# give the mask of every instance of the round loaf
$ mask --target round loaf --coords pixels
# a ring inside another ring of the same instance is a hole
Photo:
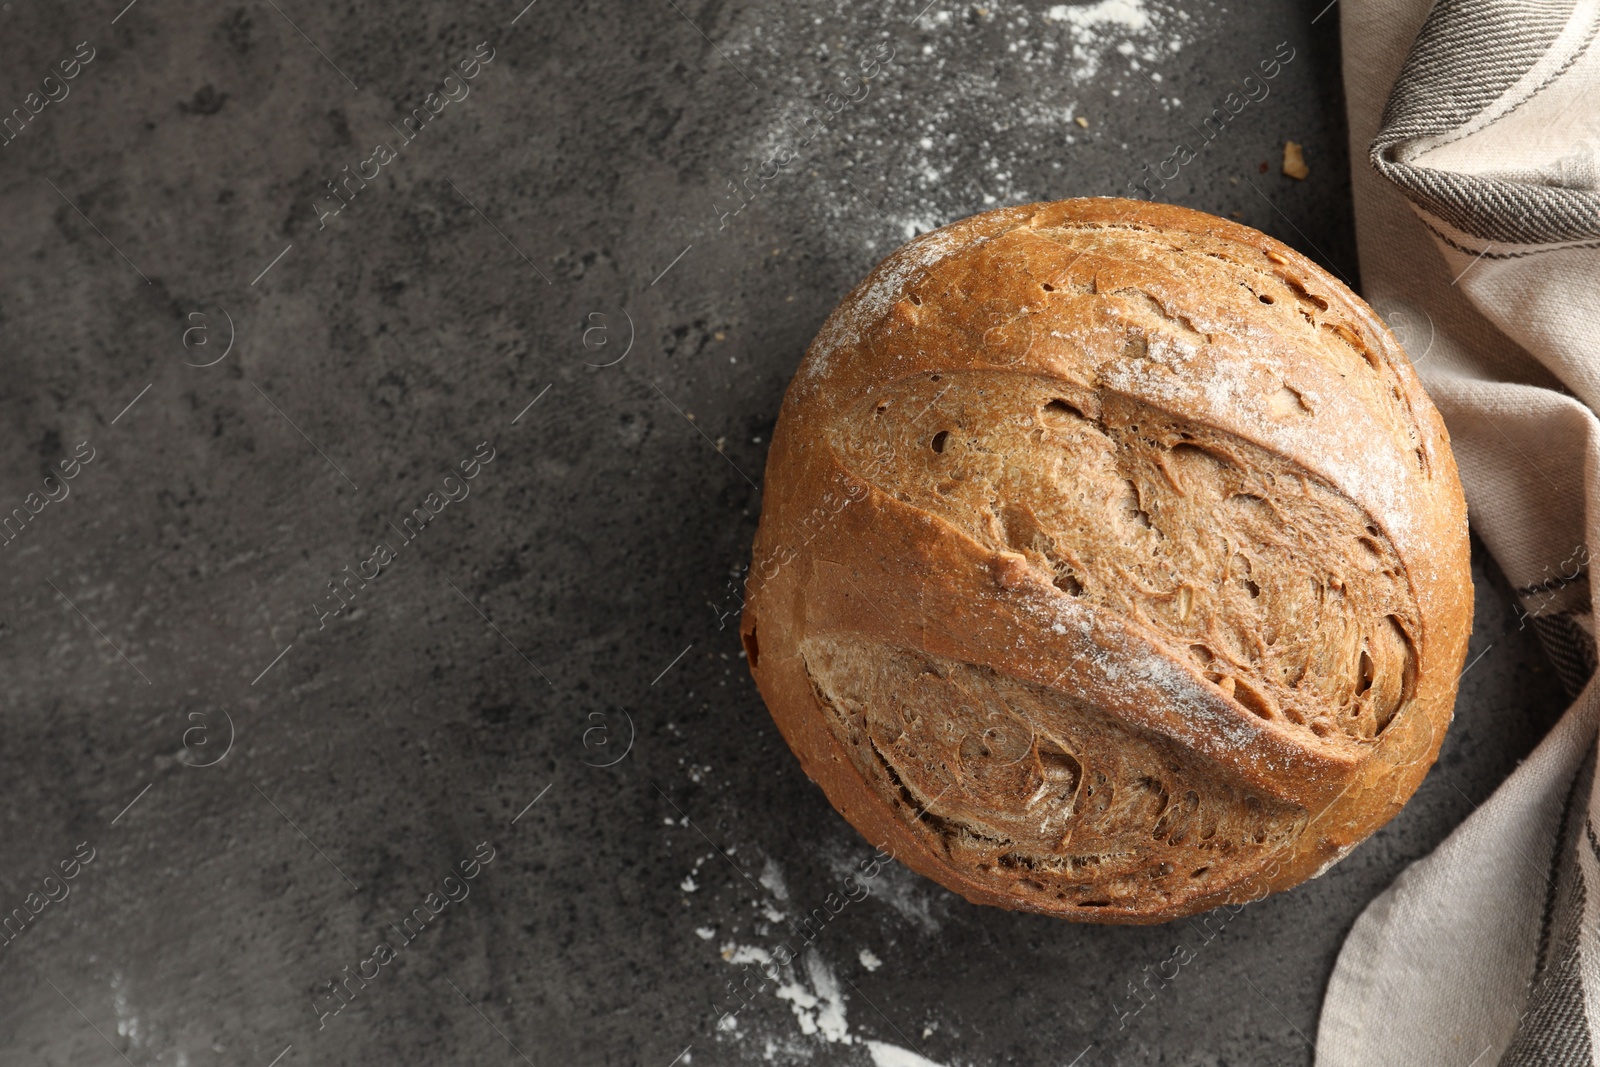
[[[1095,922],[1155,923],[1290,887],[1323,870],[1399,811],[1434,761],[1449,721],[1472,620],[1466,507],[1444,426],[1395,340],[1365,303],[1306,258],[1260,232],[1192,209],[1097,197],[991,211],[920,236],[884,260],[827,319],[787,392],[773,438],[741,629],[750,669],[783,736],[830,801],[869,841],[971,901]]]

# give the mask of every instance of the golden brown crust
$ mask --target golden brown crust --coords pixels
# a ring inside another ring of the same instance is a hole
[[[773,441],[742,629],[752,672],[782,734],[833,804],[870,840],[972,901],[1095,922],[1157,922],[1291,886],[1318,872],[1395,814],[1432,764],[1449,720],[1472,617],[1465,506],[1444,426],[1393,338],[1363,301],[1304,257],[1257,231],[1182,207],[1113,199],[1082,199],[992,211],[921,236],[882,262],[827,320],[787,393]]]

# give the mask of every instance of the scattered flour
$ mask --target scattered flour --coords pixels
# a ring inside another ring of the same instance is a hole
[[[780,901],[789,901],[789,893],[780,868],[773,859],[767,858],[764,864],[762,872],[758,880],[762,886],[770,892]]]
[[[818,1030],[812,1010],[817,1006],[817,999],[801,983],[793,983],[779,986],[775,994],[779,999],[789,1001],[799,1021],[802,1032],[809,1035],[816,1034]]]
[[[1140,0],[1101,0],[1101,2],[1085,6],[1055,5],[1048,10],[1047,17],[1052,20],[1068,22],[1081,31],[1087,31],[1104,24],[1118,24],[1130,31],[1142,31],[1150,25],[1150,19]]]
[[[140,1048],[143,1036],[139,1019],[129,1008],[127,994],[127,984],[119,973],[114,973],[111,984],[114,994],[113,1005],[117,1021],[117,1034],[128,1039],[130,1048],[136,1049]]]
[[[789,1002],[803,1034],[819,1036],[830,1043],[851,1044],[855,1041],[849,1032],[843,997],[836,978],[818,953],[809,950],[805,957],[805,968],[811,983],[810,991],[798,981],[778,986],[776,993],[778,998]]]
[[[887,1043],[869,1040],[864,1042],[871,1054],[874,1067],[941,1067],[943,1066],[914,1052]]]
[[[739,972],[734,981],[747,990],[743,1007],[731,994],[718,1003],[722,1014],[716,1025],[717,1039],[741,1049],[745,1058],[770,1063],[798,1064],[815,1061],[823,1046],[856,1045],[871,1055],[873,1064],[894,1067],[942,1067],[907,1050],[851,1034],[847,1011],[849,997],[835,972],[815,946],[806,946],[798,957],[790,958],[787,953],[730,937],[717,945],[721,959]],[[914,876],[895,865],[886,866],[872,881],[872,895],[887,903],[905,919],[930,935],[939,929],[926,892],[918,893]],[[769,995],[786,1004],[795,1021],[792,1027],[773,1028],[773,1012],[755,1006]],[[758,882],[771,893],[789,895],[778,865],[768,860]],[[839,875],[858,872],[859,858],[842,853],[829,859],[829,866]],[[858,949],[857,959],[868,972],[879,970],[884,962],[868,948]],[[716,927],[704,926],[694,932],[708,942],[716,936]],[[755,902],[759,910],[777,913],[771,899]],[[924,1027],[924,1038],[933,1027]],[[786,937],[786,930],[773,935]]]
[[[943,911],[949,900],[943,895],[936,896],[928,887],[928,883],[905,868],[895,865],[885,867],[874,882],[873,894],[891,907],[905,920],[927,935],[938,934],[942,925],[934,910]]]
[[[758,946],[740,945],[729,943],[723,947],[722,954],[723,958],[732,965],[741,966],[748,963],[767,964],[772,963],[772,955]]]
[[[750,205],[755,214],[776,218],[766,199],[793,199],[788,217],[811,217],[826,251],[864,268],[906,240],[984,209],[1076,195],[1126,192],[1118,188],[1087,188],[1075,173],[1079,145],[1109,149],[1108,131],[1125,126],[1126,111],[1147,104],[1171,112],[1181,105],[1166,93],[1177,72],[1160,69],[1207,38],[1209,6],[1181,5],[1174,0],[1097,0],[1049,5],[1026,0],[987,0],[979,5],[934,4],[916,18],[867,15],[854,0],[804,0],[762,11],[761,18],[732,16],[718,43],[732,61],[784,78],[786,103],[762,113],[730,143],[728,157],[707,180],[703,233],[750,233],[748,216],[737,227],[719,231],[719,215],[738,203],[725,186],[781,169],[775,160],[799,153]],[[830,92],[855,98],[809,142],[797,131]],[[973,65],[973,54],[993,55],[994,66]]]
[[[813,951],[806,954],[806,967],[819,1001],[817,1016],[817,1025],[823,1037],[830,1042],[850,1044],[853,1039],[849,1033],[845,1015],[844,1000],[836,978],[826,965],[819,954]]]

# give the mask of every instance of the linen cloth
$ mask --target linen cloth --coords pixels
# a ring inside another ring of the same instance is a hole
[[[1438,0],[1344,0],[1340,15],[1363,294],[1395,329],[1447,424],[1466,492],[1471,523],[1519,594],[1524,619],[1542,638],[1575,701],[1537,750],[1433,853],[1413,865],[1360,916],[1340,953],[1323,1005],[1315,1060],[1323,1067],[1469,1067],[1592,1064],[1600,1043],[1600,799],[1595,790],[1594,758],[1600,687],[1595,685],[1590,552],[1600,514],[1600,156],[1600,0]]]

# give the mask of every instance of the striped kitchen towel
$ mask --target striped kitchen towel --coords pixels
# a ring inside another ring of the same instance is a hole
[[[1600,1047],[1600,805],[1594,769],[1600,690],[1593,682],[1595,653],[1590,557],[1600,514],[1600,166],[1600,0],[1416,0],[1344,0],[1341,16],[1358,244],[1364,294],[1400,337],[1448,426],[1469,504],[1470,522],[1520,595],[1522,621],[1542,637],[1575,702],[1531,756],[1435,852],[1412,866],[1361,914],[1341,952],[1323,1004],[1316,1059],[1324,1067],[1526,1067],[1533,1064],[1590,1065]]]

